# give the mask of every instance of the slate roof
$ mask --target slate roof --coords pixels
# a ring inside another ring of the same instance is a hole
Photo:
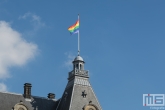
[[[83,66],[84,68],[84,62],[83,58],[78,55],[74,60],[73,63],[73,67],[74,67],[72,71],[68,73],[68,83],[64,91],[63,95],[58,104],[56,110],[82,110],[87,109],[98,110],[102,110],[102,109],[93,90],[91,85],[89,81],[89,76],[88,71],[84,70],[85,69],[80,67]],[[79,65],[76,67],[75,69],[75,65]],[[90,108],[93,107],[94,109]]]
[[[27,101],[23,96],[23,94],[8,93],[4,92],[0,92],[0,110],[12,110],[12,109],[18,102],[19,104],[21,100],[22,102],[28,109],[29,110],[55,110],[58,103],[58,101],[46,98],[34,96],[32,96],[31,101]]]
[[[98,109],[98,110],[102,110],[102,109],[93,90],[89,82],[88,78],[79,77],[75,77],[75,78],[71,80],[73,81],[68,81],[68,83],[61,99],[60,100],[56,110],[83,110],[84,107],[89,104],[90,100],[94,106],[95,105]],[[85,97],[83,92],[84,92],[85,90],[86,94]]]

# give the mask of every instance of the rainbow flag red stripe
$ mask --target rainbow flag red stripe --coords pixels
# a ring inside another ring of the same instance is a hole
[[[79,20],[77,20],[75,24],[69,27],[68,30],[71,34],[74,34],[79,32]]]

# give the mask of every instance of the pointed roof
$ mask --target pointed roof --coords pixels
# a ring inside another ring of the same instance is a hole
[[[84,68],[76,67],[70,72],[69,71],[68,83],[65,89],[61,99],[60,100],[56,110],[87,110],[91,108],[93,110],[102,110],[100,105],[95,94],[89,81],[89,76],[88,71],[84,70]],[[74,67],[76,63],[77,66],[82,65],[84,66],[84,61],[82,57],[78,55],[74,60],[73,63]]]
[[[90,105],[90,106],[96,108],[93,110],[102,110],[100,105],[94,92],[88,79],[88,78],[75,77],[72,81],[69,81],[65,89],[62,97],[56,110],[83,110],[83,108],[84,108]]]

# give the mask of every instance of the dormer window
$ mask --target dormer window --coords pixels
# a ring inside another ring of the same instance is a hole
[[[17,103],[14,107],[14,110],[28,110],[28,108],[22,103],[24,102],[19,102],[21,103]]]

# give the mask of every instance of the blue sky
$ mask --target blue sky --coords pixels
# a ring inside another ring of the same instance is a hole
[[[1,91],[6,91],[18,93],[23,93],[23,84],[27,82],[32,83],[32,94],[38,96],[46,97],[49,92],[55,93],[57,99],[61,97],[67,83],[68,72],[72,70],[71,62],[77,54],[77,35],[70,36],[67,28],[77,20],[77,14],[80,13],[80,53],[86,63],[84,68],[90,72],[90,81],[102,107],[105,110],[148,110],[150,107],[142,107],[142,95],[150,93],[157,94],[165,94],[165,90],[164,86],[165,82],[165,14],[165,1],[161,0],[125,0],[127,1],[119,0],[101,0],[81,1],[73,0],[69,1],[43,0],[30,0],[26,1],[18,0],[0,0],[0,81],[0,87]]]

